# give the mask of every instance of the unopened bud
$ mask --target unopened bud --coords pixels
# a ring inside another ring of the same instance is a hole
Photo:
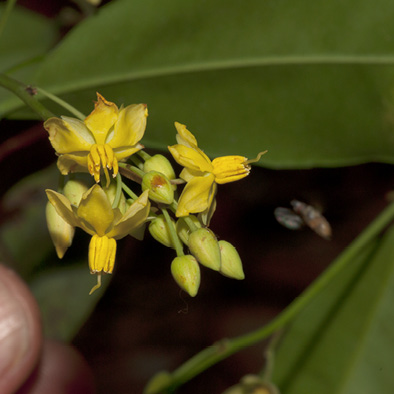
[[[235,279],[241,280],[245,278],[244,272],[243,271],[242,262],[239,255],[234,246],[230,243],[221,239],[218,243],[220,248],[221,262],[220,273],[228,277]]]
[[[223,394],[280,394],[279,390],[275,385],[270,382],[263,379],[259,376],[250,374],[243,377],[240,383],[227,389]]]
[[[88,185],[84,181],[76,179],[69,179],[71,180],[67,181],[63,189],[63,194],[65,195],[72,205],[77,206],[79,206],[79,204],[83,195],[88,189]]]
[[[196,260],[193,256],[189,255],[185,255],[176,257],[172,262],[171,267],[171,272],[174,279],[180,287],[192,297],[196,295],[198,291],[200,283],[200,269],[198,264]]]
[[[221,258],[219,245],[215,235],[212,231],[206,228],[201,228],[190,234],[188,244],[191,254],[197,259],[199,263],[207,267],[216,271],[219,271],[221,264]]]
[[[176,226],[176,230],[178,235],[182,242],[186,245],[188,245],[189,238],[191,231],[185,220],[186,217],[182,217],[177,220]],[[187,219],[190,219],[197,228],[201,228],[201,224],[197,217],[193,215],[189,215],[188,217],[187,215]]]
[[[111,182],[108,187],[104,187],[103,190],[105,193],[111,205],[113,204],[116,197],[117,186],[116,182]],[[125,196],[124,196],[123,192],[121,192],[119,202],[117,206],[118,207],[122,214],[124,214],[129,206],[130,205],[127,205]]]
[[[144,223],[144,224],[130,231],[128,234],[134,238],[140,241],[142,241],[144,238],[146,226],[146,223]],[[135,201],[131,199],[127,199],[125,202],[125,210],[127,210],[134,202]],[[123,215],[125,213],[121,211]]]
[[[174,170],[169,160],[164,156],[160,154],[156,154],[149,159],[145,161],[143,168],[144,172],[148,172],[153,171],[159,172],[166,176],[169,180],[172,180],[176,178]]]
[[[56,250],[57,256],[61,259],[64,255],[69,246],[71,246],[75,230],[72,226],[63,219],[57,212],[54,206],[49,202],[48,202],[46,206],[46,217],[47,225],[49,232],[51,238]]]
[[[174,191],[170,182],[166,176],[159,172],[155,171],[150,171],[143,176],[142,185],[142,191],[149,190],[149,198],[157,203],[170,204],[173,202],[174,196]]]
[[[174,247],[170,234],[168,224],[163,215],[161,215],[152,220],[149,226],[149,231],[153,238],[162,244],[168,247]],[[171,225],[175,228],[175,223],[173,219],[171,219]]]

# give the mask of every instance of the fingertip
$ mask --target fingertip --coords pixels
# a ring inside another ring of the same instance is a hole
[[[38,307],[34,298],[25,283],[19,278],[15,272],[0,264],[0,378],[0,393],[13,393],[19,387],[32,371],[39,357],[42,340],[41,333],[40,315]]]
[[[93,374],[87,363],[79,353],[72,346],[49,340],[45,340],[43,347],[42,358],[34,373],[17,394],[91,394],[95,393]]]

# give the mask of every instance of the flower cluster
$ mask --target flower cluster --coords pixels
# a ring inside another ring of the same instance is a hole
[[[117,245],[116,241],[128,235],[142,240],[147,223],[151,235],[163,245],[175,249],[177,256],[171,264],[171,272],[178,285],[192,296],[197,294],[200,283],[200,265],[213,269],[226,276],[237,279],[244,279],[241,260],[235,248],[229,243],[223,240],[218,241],[215,235],[208,227],[216,206],[217,185],[241,179],[249,174],[251,160],[241,156],[225,156],[211,160],[198,146],[196,139],[186,126],[175,122],[177,144],[168,147],[172,156],[183,168],[178,179],[169,160],[161,155],[151,156],[144,151],[140,142],[145,132],[148,113],[146,104],[140,104],[118,107],[98,94],[94,110],[83,120],[69,117],[51,118],[44,123],[51,143],[58,156],[57,165],[60,173],[68,178],[61,190],[46,190],[48,201],[46,213],[48,228],[59,258],[63,257],[72,242],[76,226],[91,235],[88,257],[90,272],[97,275],[97,284],[92,288],[91,293],[101,286],[101,273],[113,273]],[[91,174],[92,181],[87,181],[82,172]],[[184,186],[178,199],[178,187]],[[188,254],[184,254],[184,247],[188,250]]]

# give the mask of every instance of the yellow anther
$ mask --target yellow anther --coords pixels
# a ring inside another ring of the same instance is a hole
[[[114,160],[114,153],[111,147],[107,144],[105,144],[104,146],[103,144],[103,149],[105,153],[104,152],[106,159],[106,164],[102,163],[104,168],[105,166],[109,169],[112,169]]]
[[[104,236],[101,237],[96,234],[92,236],[92,238],[89,247],[89,266],[91,274],[98,273],[102,271],[106,273],[112,273],[113,268],[114,266],[116,250],[116,243],[115,239]]]
[[[247,163],[247,158],[240,156],[225,156],[216,158],[212,161],[213,169],[213,174],[215,175],[215,179],[216,183],[222,184],[232,182],[243,178],[247,176],[250,171],[250,167]]]
[[[96,182],[100,182],[100,172],[101,168],[103,168],[107,182],[107,188],[110,182],[110,178],[107,169],[113,169],[113,177],[116,177],[118,170],[118,163],[112,148],[107,144],[102,145],[94,144],[91,148],[88,157],[88,170],[91,175],[93,175]]]
[[[89,294],[91,294],[97,289],[101,286],[101,273],[112,273],[114,267],[116,251],[116,242],[114,238],[109,238],[106,236],[101,237],[96,234],[92,236],[92,238],[89,247],[89,263],[90,273],[98,275],[97,279],[98,283],[91,290]]]

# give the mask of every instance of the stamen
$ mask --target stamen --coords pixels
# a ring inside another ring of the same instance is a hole
[[[98,273],[97,276],[97,284],[94,286],[92,288],[89,293],[90,296],[95,290],[96,290],[101,287],[101,273]]]
[[[107,188],[110,183],[110,179],[109,174],[107,169],[113,169],[113,178],[118,174],[118,163],[111,146],[107,144],[102,145],[94,144],[91,148],[88,157],[88,169],[90,174],[93,175],[96,182],[100,182],[100,171],[102,167],[107,181]]]
[[[260,160],[261,156],[268,152],[268,150],[264,150],[266,151],[261,152],[260,151],[255,159],[250,159],[245,162],[245,164],[249,164],[258,162]]]
[[[107,184],[106,182],[106,187],[108,188],[110,184],[111,180],[109,176],[108,169],[105,167],[103,167],[104,173],[106,178]]]

